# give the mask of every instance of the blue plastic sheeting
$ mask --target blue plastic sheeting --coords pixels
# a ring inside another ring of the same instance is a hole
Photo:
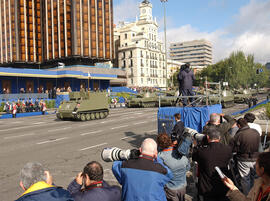
[[[18,113],[16,114],[16,118],[27,117],[33,116],[37,116],[42,115],[42,112],[30,112],[28,113]],[[5,115],[1,115],[0,118],[1,119],[5,119],[12,118],[12,114],[3,114]],[[45,115],[49,114],[47,113],[49,112],[45,112]]]
[[[61,102],[65,100],[67,101],[71,100],[69,99],[69,95],[57,95],[55,103],[55,107],[58,108],[60,106]]]
[[[254,108],[260,105],[265,104],[269,102],[269,100],[264,100],[266,101],[263,101],[259,103],[258,104],[251,107],[247,109],[240,111],[232,113],[231,115],[236,115],[245,113]]]
[[[137,93],[137,91],[133,91],[132,89],[125,87],[110,87],[111,92],[119,93],[123,92],[132,93]]]
[[[202,132],[203,127],[209,119],[210,118],[210,114],[215,113],[222,113],[222,106],[219,104],[216,105],[200,107],[165,107],[159,108],[158,113],[158,133],[162,133],[166,132],[167,134],[171,134],[171,129],[172,131],[174,124],[175,126],[174,114],[179,113],[181,114],[181,121],[183,121],[185,126],[196,130],[199,132]]]

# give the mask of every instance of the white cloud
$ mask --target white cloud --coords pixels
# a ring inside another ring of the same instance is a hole
[[[270,61],[270,11],[270,1],[255,0],[251,0],[251,2],[245,6],[241,8],[239,14],[235,18],[235,22],[228,27],[218,30],[211,32],[203,32],[195,28],[190,25],[185,25],[178,28],[169,29],[167,32],[168,43],[171,42],[177,42],[193,40],[198,39],[207,39],[212,43],[213,47],[213,55],[214,63],[226,57],[228,57],[231,52],[241,50],[245,52],[245,54],[254,54],[256,61],[264,64]],[[164,33],[159,33],[162,39]]]
[[[138,14],[139,16],[139,4],[137,0],[118,0],[121,2],[117,4],[119,5],[114,6],[114,23],[117,24],[121,21],[127,21],[132,20],[133,22],[135,18]]]

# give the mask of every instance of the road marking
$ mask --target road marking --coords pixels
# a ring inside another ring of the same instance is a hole
[[[82,151],[90,149],[101,146],[108,144],[109,143],[104,143],[100,144],[88,147],[81,149],[78,151]]]
[[[49,140],[37,143],[35,144],[41,145],[42,144],[54,142],[66,139],[68,139],[68,137],[62,137],[64,138],[60,138],[53,140]]]
[[[121,140],[123,140],[133,136],[136,136],[134,135],[136,134],[132,135],[121,138]]]
[[[104,130],[97,130],[99,131],[94,131],[86,133],[79,134],[82,136],[93,134],[102,132]]]
[[[135,125],[147,123],[146,121],[142,122],[133,123],[133,125]]]
[[[27,134],[15,136],[11,136],[3,138],[5,139],[9,139],[16,138],[20,137],[27,136],[35,135],[35,133],[31,133]]]
[[[155,130],[146,131],[146,133],[148,133],[157,132],[156,128]]]
[[[72,128],[70,127],[63,127],[65,128],[61,128],[50,130],[47,131],[49,132],[54,132],[60,130],[64,130]]]
[[[126,127],[129,125],[124,125],[120,126],[111,128],[112,130],[115,129]]]
[[[37,123],[32,123],[35,125],[43,124],[47,122],[35,122]]]

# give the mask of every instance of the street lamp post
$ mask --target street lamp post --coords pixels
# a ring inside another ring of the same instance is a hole
[[[164,35],[165,51],[165,68],[166,72],[165,77],[166,75],[166,81],[165,79],[166,83],[166,91],[168,87],[167,78],[167,41],[166,26],[166,7],[165,3],[169,1],[167,0],[159,0],[163,3],[164,7]]]

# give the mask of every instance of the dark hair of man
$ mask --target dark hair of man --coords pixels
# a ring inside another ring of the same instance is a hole
[[[165,149],[171,146],[172,144],[171,138],[165,133],[161,133],[163,134],[159,134],[157,137],[157,144],[159,148],[164,149]]]
[[[263,167],[264,169],[264,173],[268,175],[269,177],[270,175],[270,152],[262,152],[264,153],[260,153],[258,157],[258,163],[259,167]]]
[[[187,63],[185,64],[186,68],[190,68],[190,63]]]
[[[177,114],[174,114],[175,119],[180,120],[181,118],[181,114],[179,113],[175,113]]]
[[[207,131],[207,135],[208,135],[210,140],[216,140],[220,139],[220,133],[217,129],[216,127],[209,127]]]
[[[244,119],[249,123],[253,123],[256,118],[254,114],[250,113],[246,113],[248,114],[245,114]]]
[[[97,161],[93,161],[89,163],[84,167],[83,174],[87,175],[85,174],[87,174],[90,180],[97,181],[102,181],[103,179],[103,168],[100,163],[97,162]]]
[[[247,125],[247,120],[243,118],[239,118],[237,121],[237,124],[242,128],[247,126],[248,124]]]

